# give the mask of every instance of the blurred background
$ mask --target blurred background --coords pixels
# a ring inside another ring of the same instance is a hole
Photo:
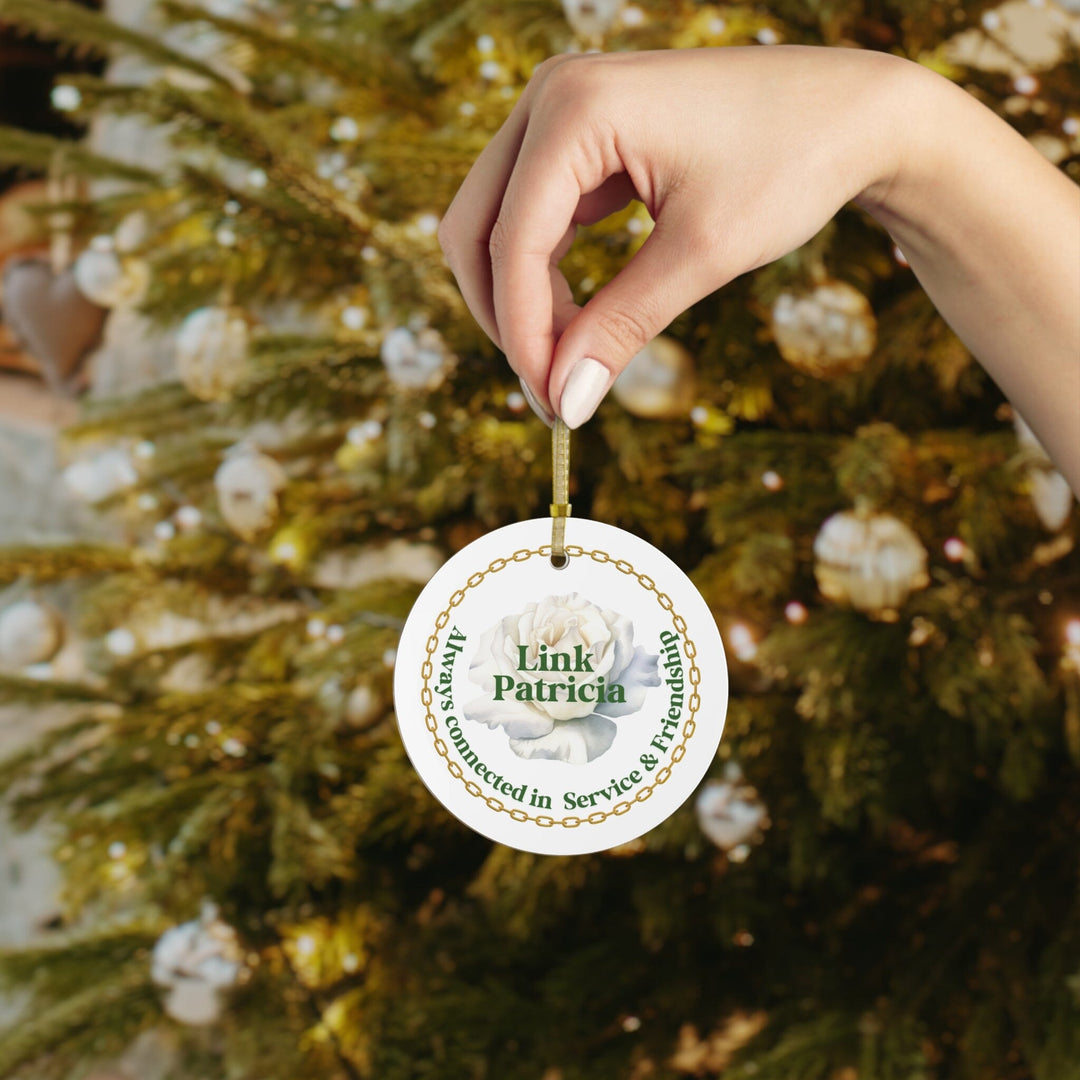
[[[782,0],[767,4],[583,0],[104,0],[0,0],[0,800],[0,1077],[48,1080],[608,1080],[721,1076],[761,1080],[1066,1080],[1080,1076],[1080,559],[1074,498],[1022,421],[930,305],[887,232],[852,206],[802,248],[696,304],[640,353],[573,445],[573,511],[644,535],[690,572],[717,617],[731,665],[732,699],[716,762],[694,798],[639,841],[588,857],[540,857],[493,845],[452,819],[418,781],[399,740],[390,695],[398,630],[421,586],[448,556],[494,527],[548,512],[550,437],[463,303],[435,240],[441,213],[539,63],[552,53],[799,43],[894,51],[958,81],[1075,180],[1080,178],[1080,4],[1073,0]],[[632,256],[653,225],[637,202],[586,230],[562,264],[582,304]]]

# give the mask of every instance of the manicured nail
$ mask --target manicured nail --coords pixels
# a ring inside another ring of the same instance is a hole
[[[554,423],[554,417],[540,403],[523,379],[519,379],[522,392],[533,411],[548,427],[552,427]]]
[[[595,359],[586,357],[577,362],[572,369],[562,392],[560,403],[560,413],[568,428],[576,429],[593,415],[613,380],[607,367]]]

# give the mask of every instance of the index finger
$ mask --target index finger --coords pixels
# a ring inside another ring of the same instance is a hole
[[[568,235],[573,236],[575,216],[583,196],[598,187],[606,178],[596,161],[601,155],[583,153],[574,128],[561,122],[563,118],[546,114],[541,118],[530,117],[497,217],[491,229],[489,245],[495,319],[509,362],[541,401],[549,400],[547,386],[555,345],[555,335],[551,271],[553,255],[563,247]]]

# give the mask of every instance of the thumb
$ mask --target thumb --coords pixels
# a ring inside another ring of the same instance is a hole
[[[549,398],[568,427],[575,430],[592,416],[614,381],[633,356],[687,308],[722,284],[710,270],[695,229],[674,227],[669,220],[658,219],[652,233],[628,264],[572,318],[555,347],[548,389]]]

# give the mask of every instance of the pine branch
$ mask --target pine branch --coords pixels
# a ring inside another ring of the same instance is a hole
[[[374,33],[367,34],[362,48],[343,43],[336,38],[328,39],[298,34],[286,36],[252,22],[235,20],[215,14],[202,6],[178,0],[164,0],[159,6],[167,18],[183,23],[199,21],[209,24],[237,39],[248,41],[271,67],[275,60],[296,61],[336,79],[345,85],[366,87],[376,92],[384,99],[391,94],[395,97],[395,106],[415,113],[424,108],[427,101],[412,70],[393,49],[393,43],[384,44],[382,36],[373,25]]]
[[[131,570],[134,564],[133,554],[130,550],[111,545],[86,542],[74,542],[61,545],[16,546],[0,549],[0,585],[6,585],[24,578],[30,578],[40,584],[109,573]]]
[[[8,166],[20,166],[45,173],[60,155],[68,170],[90,178],[111,178],[138,184],[157,184],[159,177],[153,172],[91,152],[79,144],[72,141],[0,125],[0,164]]]
[[[163,44],[159,39],[135,31],[101,13],[65,0],[0,0],[0,18],[45,39],[60,42],[78,50],[109,54],[116,50],[136,53],[157,64],[184,68],[222,85],[231,85],[224,76],[213,68]]]
[[[17,1068],[38,1059],[57,1054],[101,1053],[103,1046],[112,1043],[117,1050],[158,1012],[156,997],[151,985],[147,958],[140,953],[126,963],[108,971],[102,971],[87,982],[85,969],[68,986],[67,995],[27,1012],[15,1026],[0,1034],[0,1075],[10,1075]],[[102,1038],[108,1030],[112,1038]]]

